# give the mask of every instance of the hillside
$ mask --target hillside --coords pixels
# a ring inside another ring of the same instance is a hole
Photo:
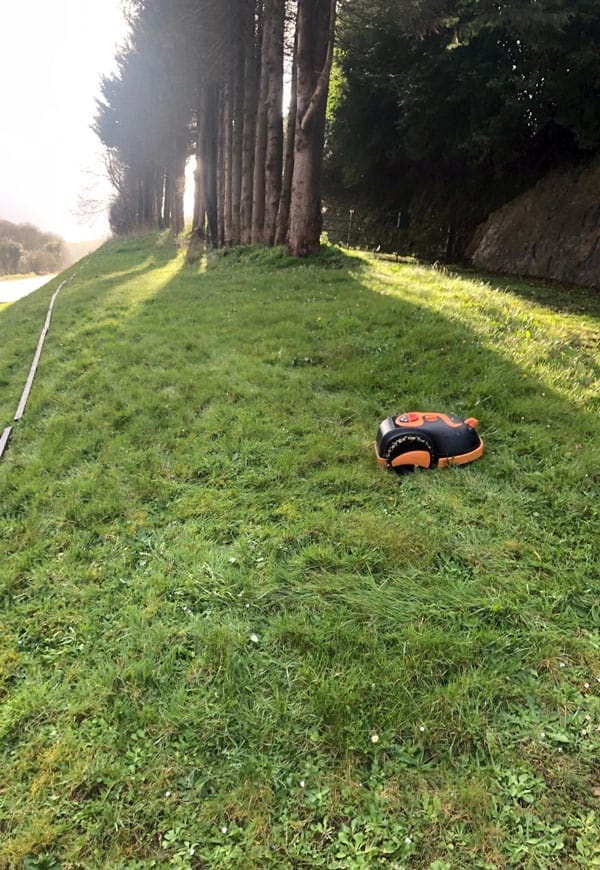
[[[318,260],[300,263],[275,250],[216,255],[194,264],[165,236],[113,241],[83,261],[60,293],[29,406],[0,465],[0,767],[0,867],[222,868],[305,867],[586,867],[600,862],[600,684],[598,548],[598,311],[584,293],[508,280],[493,281],[325,250]],[[372,443],[382,417],[413,408],[477,416],[487,452],[470,466],[395,476],[376,466]],[[0,312],[0,430],[12,419],[55,283]]]
[[[477,268],[573,283],[600,290],[600,162],[596,161],[583,167],[569,167],[550,173],[532,188],[491,214],[477,232],[471,244],[470,257]]]

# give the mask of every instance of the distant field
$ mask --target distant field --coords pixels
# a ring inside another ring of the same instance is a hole
[[[310,264],[251,249],[189,263],[167,236],[112,241],[85,261],[60,295],[26,415],[16,427],[0,476],[0,867],[221,868],[527,868],[600,866],[600,616],[598,484],[599,310],[586,293],[346,255],[332,248]],[[396,477],[377,467],[372,446],[379,421],[392,412],[436,409],[478,418],[487,453],[473,465]],[[55,284],[0,311],[0,430],[12,420]]]

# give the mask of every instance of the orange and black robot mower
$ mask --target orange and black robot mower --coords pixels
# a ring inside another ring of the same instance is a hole
[[[451,465],[460,465],[469,463],[481,457],[484,450],[484,445],[476,430],[478,421],[472,417],[464,419],[456,416],[434,412],[409,412],[386,418],[381,423],[378,430],[375,448],[378,463],[400,474],[413,470],[417,467],[426,468],[439,468]]]

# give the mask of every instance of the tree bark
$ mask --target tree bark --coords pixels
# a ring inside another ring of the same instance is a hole
[[[219,151],[219,136],[220,102],[218,85],[212,82],[206,82],[200,93],[198,118],[197,143],[197,166],[200,176],[196,192],[198,216],[194,223],[194,234],[201,239],[204,231],[208,243],[215,248],[219,245],[219,210],[220,204],[218,198],[220,165],[218,157]]]
[[[257,43],[259,35],[255,27],[257,8],[256,0],[247,0],[245,9],[244,36],[246,45],[245,58],[245,85],[242,154],[242,176],[240,206],[241,244],[250,244],[252,240],[252,215],[254,158],[256,130],[256,118],[258,102],[259,71],[258,62],[258,47]]]
[[[279,245],[286,244],[288,237],[291,195],[294,160],[295,133],[297,105],[297,72],[296,63],[297,37],[295,37],[292,59],[292,75],[290,99],[284,145],[284,158],[282,187],[277,218],[277,225],[275,242]]]
[[[205,240],[206,236],[206,214],[207,208],[205,182],[204,156],[202,146],[202,130],[203,118],[202,97],[196,116],[196,130],[194,184],[194,205],[192,225],[192,239],[197,240]]]
[[[285,0],[269,0],[269,16],[270,34],[268,46],[267,69],[268,82],[267,125],[267,138],[265,162],[265,213],[263,235],[264,242],[270,246],[274,245],[277,217],[281,192],[283,155],[283,119],[282,114],[283,92],[283,55],[285,12]]]
[[[232,109],[231,128],[231,237],[230,244],[239,245],[241,241],[241,197],[243,150],[243,131],[245,87],[244,82],[246,45],[243,37],[243,33],[237,30],[234,49],[235,53],[232,74],[232,92],[231,103]]]
[[[216,247],[222,247],[224,242],[224,150],[223,135],[224,131],[223,118],[224,110],[223,89],[220,87],[218,97],[217,132],[216,163],[216,194],[217,224]]]
[[[198,239],[205,240],[206,236],[206,202],[203,181],[203,174],[202,159],[200,154],[196,153],[195,159],[194,178],[194,203],[192,223],[192,236]]]
[[[185,171],[187,155],[185,145],[182,141],[175,144],[174,172],[173,206],[172,211],[171,227],[174,234],[178,235],[184,230],[185,224],[184,204],[185,184]]]
[[[172,176],[171,167],[167,166],[163,173],[161,204],[159,225],[161,229],[169,226],[171,221],[172,191]]]
[[[297,105],[293,173],[288,242],[288,252],[294,255],[304,257],[319,251],[322,225],[321,204],[321,184],[326,105],[333,52],[336,8],[336,0],[298,0],[297,39]]]
[[[222,176],[223,204],[223,244],[228,247],[232,245],[232,191],[233,113],[233,84],[231,72],[232,63],[229,72],[224,88],[221,130],[223,159]]]
[[[269,49],[270,30],[267,18],[267,4],[264,5],[261,21],[262,36],[260,56],[261,60],[259,97],[258,101],[255,146],[253,180],[252,215],[252,244],[263,244],[263,237],[265,210],[265,164],[267,140],[267,110],[268,88],[268,73],[267,60]]]

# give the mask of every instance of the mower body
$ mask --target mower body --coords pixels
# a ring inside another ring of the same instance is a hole
[[[464,418],[437,412],[408,412],[395,416],[391,416],[382,421],[378,430],[375,448],[377,460],[380,464],[400,473],[415,467],[428,468],[443,467],[449,465],[465,464],[480,458],[483,453],[484,445],[476,430],[477,422],[475,418]]]

